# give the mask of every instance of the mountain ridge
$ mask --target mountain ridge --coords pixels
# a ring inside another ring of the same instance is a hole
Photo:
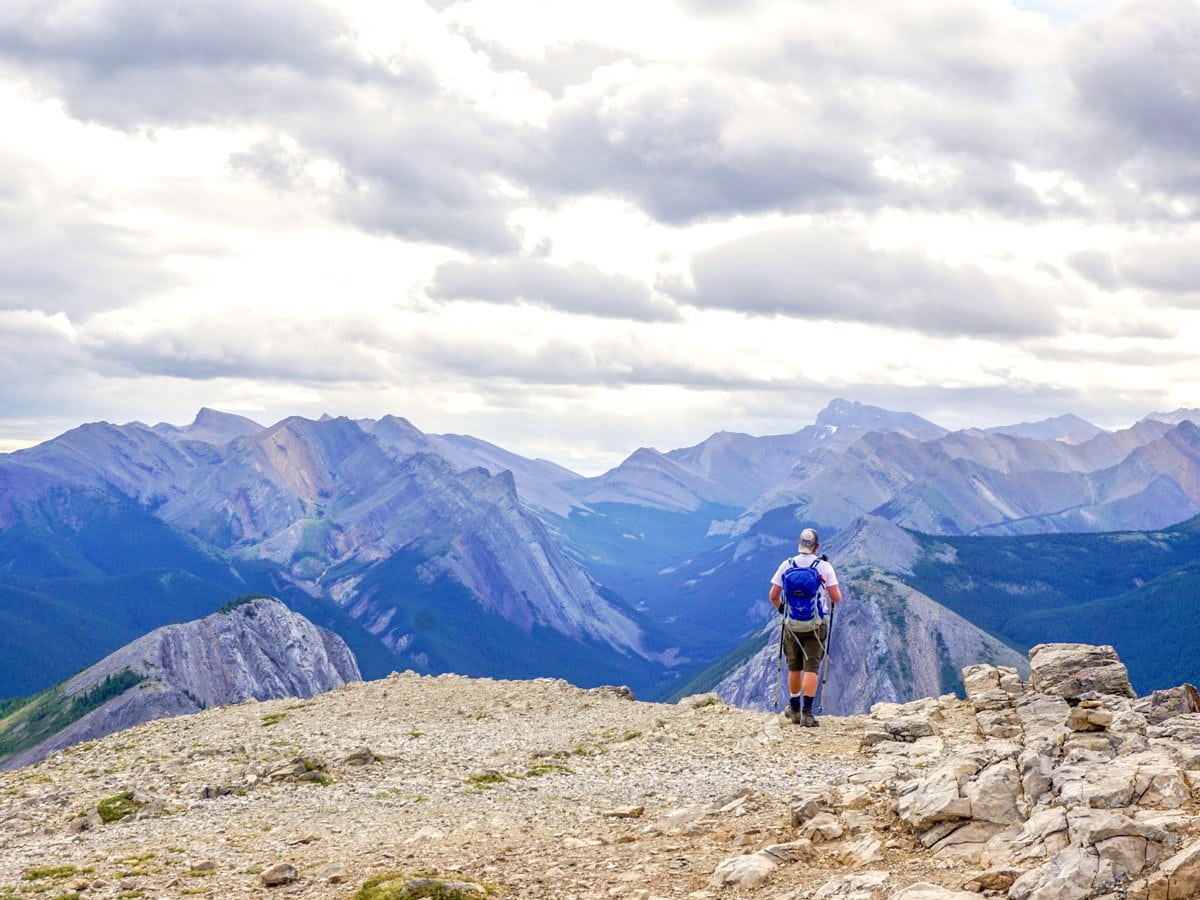
[[[18,747],[17,752],[0,756],[0,768],[17,768],[45,758],[56,750],[126,729],[146,721],[197,712],[211,706],[224,706],[250,699],[307,698],[362,678],[355,658],[341,637],[314,625],[272,597],[244,597],[203,619],[160,627],[112,653],[59,686],[35,698],[0,720],[0,742]],[[107,699],[31,745],[29,736],[55,707],[77,705],[75,699],[102,690]]]

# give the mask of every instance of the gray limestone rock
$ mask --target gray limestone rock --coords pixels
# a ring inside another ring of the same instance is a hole
[[[1127,670],[1112,647],[1061,643],[1035,645],[1029,652],[1031,667],[1030,685],[1033,690],[1073,700],[1092,692],[1131,698],[1136,696],[1129,682]]]
[[[1022,821],[1023,817],[1019,808],[1021,784],[1016,763],[1010,759],[1000,759],[983,770],[964,788],[963,795],[970,801],[972,819],[1002,825],[1009,825]]]
[[[1010,888],[1008,896],[1012,900],[1063,900],[1067,898],[1083,898],[1093,896],[1101,886],[1113,882],[1114,869],[1110,861],[1101,858],[1097,851],[1072,844],[1057,854],[1046,864],[1023,875]]]
[[[260,875],[260,880],[265,887],[278,887],[296,882],[299,878],[298,870],[291,863],[280,862],[263,871]]]
[[[743,887],[752,887],[763,882],[778,864],[766,854],[756,853],[728,858],[717,865],[709,882],[714,887],[734,886]]]
[[[1145,896],[1155,900],[1193,900],[1200,895],[1200,841],[1189,845],[1166,860],[1152,876],[1141,886],[1143,893],[1135,893],[1135,896]]]
[[[1158,725],[1170,718],[1181,715],[1200,713],[1200,693],[1192,684],[1184,684],[1171,689],[1155,691],[1150,695],[1135,702],[1134,708],[1145,716],[1149,724]]]
[[[1049,807],[1035,811],[1024,823],[1005,830],[990,840],[983,850],[982,857],[985,862],[993,865],[1043,861],[1055,855],[1070,843],[1067,818],[1062,808]]]
[[[882,895],[882,891],[891,875],[885,871],[867,871],[849,875],[841,875],[829,880],[813,894],[813,900],[874,900]]]

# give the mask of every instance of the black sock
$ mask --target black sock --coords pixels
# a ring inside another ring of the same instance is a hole
[[[790,696],[789,701],[789,706],[793,712],[800,711],[801,707],[800,698],[797,694],[797,696]]]
[[[814,699],[813,697],[805,696],[803,699],[803,712],[807,713],[811,713],[812,711]]]

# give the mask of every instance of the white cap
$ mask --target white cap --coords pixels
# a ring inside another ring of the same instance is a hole
[[[817,532],[811,528],[805,528],[801,533],[799,538],[798,545],[800,550],[810,552],[815,551],[819,544],[819,538]]]

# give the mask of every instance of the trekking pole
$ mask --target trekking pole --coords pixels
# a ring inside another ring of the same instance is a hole
[[[825,644],[825,654],[822,663],[822,675],[819,687],[817,706],[818,714],[822,711],[824,689],[828,674],[830,662],[830,649],[832,641],[834,612],[836,608],[836,604],[832,604],[830,608],[830,619]]]
[[[775,692],[774,707],[777,711],[779,707],[783,676],[782,671],[782,663],[784,647],[784,625],[781,620],[780,627],[780,637],[779,648],[777,658],[777,678],[775,684]]]

